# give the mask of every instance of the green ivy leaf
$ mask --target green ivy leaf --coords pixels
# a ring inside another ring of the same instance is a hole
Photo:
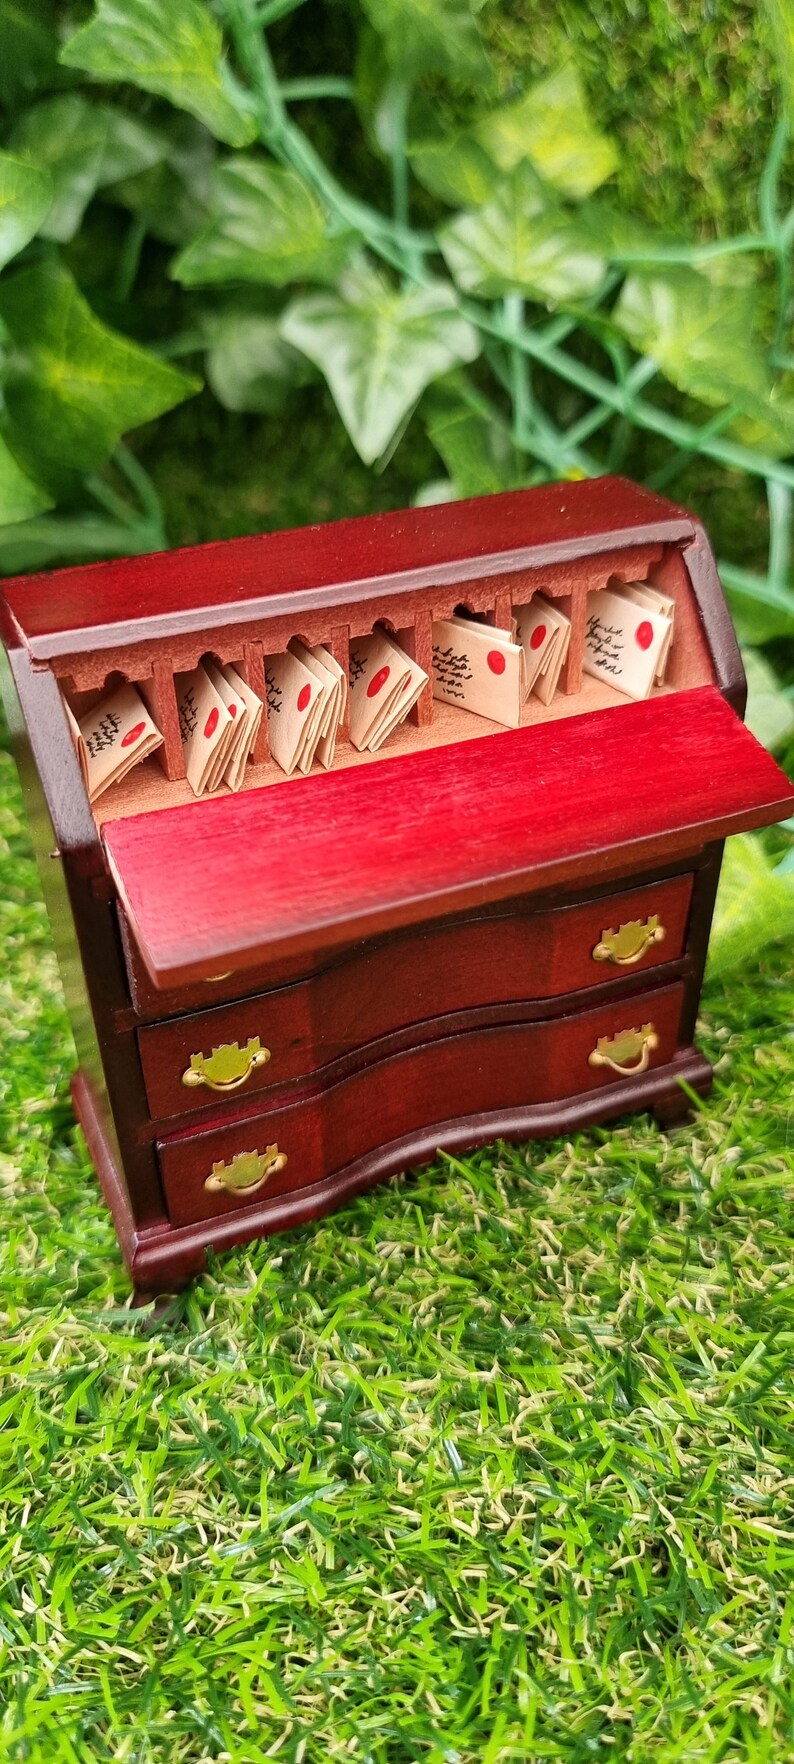
[[[207,224],[211,214],[216,155],[215,140],[202,125],[186,114],[175,114],[163,132],[164,156],[148,170],[108,187],[105,192],[106,199],[119,204],[139,216],[147,232],[172,247],[185,246]]]
[[[493,493],[513,487],[517,481],[515,452],[507,431],[483,414],[465,404],[454,393],[454,382],[450,385],[449,396],[442,396],[434,391],[426,425],[428,434],[448,471],[457,493],[464,498]]]
[[[754,287],[716,283],[692,269],[683,267],[634,273],[625,282],[612,317],[639,353],[654,357],[662,372],[678,389],[710,405],[721,406],[750,395],[763,399],[769,384],[764,358],[754,341],[757,302]]]
[[[254,310],[238,302],[204,315],[203,328],[209,342],[205,362],[207,381],[223,408],[240,412],[247,411],[271,414],[283,408],[290,391],[315,375],[305,357],[290,346],[280,334],[278,315]]]
[[[774,386],[758,336],[758,293],[748,280],[727,281],[686,267],[636,272],[627,279],[611,317],[640,353],[653,357],[666,377],[681,391],[712,407],[736,407],[727,430],[745,443],[782,456],[794,451],[794,402],[785,380]]]
[[[405,294],[385,287],[371,277],[350,278],[341,296],[329,294],[298,299],[286,310],[281,323],[282,336],[314,362],[324,375],[352,441],[364,462],[370,464],[383,455],[426,386],[458,363],[472,361],[481,349],[478,334],[458,311],[452,289],[440,282]]]
[[[90,100],[75,92],[42,101],[24,114],[11,137],[12,149],[29,163],[50,170],[53,186],[53,202],[39,230],[43,236],[63,243],[73,238],[97,189],[149,168],[164,156],[165,144],[159,133],[126,112]]]
[[[162,362],[141,347],[105,327],[93,314],[67,270],[53,262],[22,270],[0,283],[0,314],[10,340],[4,389],[7,439],[20,463],[49,486],[58,487],[70,471],[90,471],[104,463],[123,434],[163,413],[200,388],[200,382]]]
[[[476,6],[469,0],[363,0],[365,13],[382,39],[389,66],[402,78],[412,81],[427,74],[441,74],[472,85],[492,78],[492,69],[483,46],[476,20]]]
[[[393,102],[395,79],[386,57],[382,40],[366,21],[362,20],[357,36],[355,71],[355,105],[367,142],[374,152],[388,155],[391,150],[391,136],[393,128]]]
[[[297,173],[261,160],[239,157],[219,166],[215,187],[215,214],[203,232],[178,256],[171,273],[186,286],[208,285],[238,281],[266,283],[282,286],[295,280],[336,281],[349,254],[353,235],[349,232],[332,234],[325,210],[310,188]]]
[[[749,393],[740,395],[741,411],[731,422],[726,431],[745,444],[777,457],[784,457],[794,452],[794,398],[786,392],[788,381],[784,380],[779,385],[768,385],[762,397],[756,398]]]
[[[721,978],[738,968],[756,965],[759,954],[773,943],[791,938],[794,934],[794,873],[775,870],[758,838],[745,834],[728,839],[718,894],[709,953],[709,978]]]
[[[52,184],[48,172],[26,164],[10,154],[0,153],[0,269],[16,255],[37,232],[51,204]]]
[[[52,506],[52,499],[24,473],[0,436],[0,526],[23,521],[41,513]]]
[[[459,215],[440,230],[439,243],[454,278],[464,291],[488,298],[511,293],[526,294],[538,300],[565,301],[592,294],[602,280],[606,266],[597,241],[584,221],[550,202],[532,169],[525,164],[499,183],[488,203],[481,209]]]
[[[747,649],[742,652],[748,687],[746,722],[751,731],[761,743],[772,752],[785,742],[794,730],[794,704],[783,690],[773,669],[759,650]]]
[[[426,482],[418,489],[412,500],[412,507],[424,507],[437,506],[459,500],[459,495],[455,486],[450,479],[434,479]]]
[[[491,114],[480,122],[476,134],[490,157],[504,171],[511,171],[524,160],[528,160],[547,183],[571,198],[581,198],[591,193],[616,171],[619,159],[613,143],[596,128],[589,111],[586,95],[575,67],[568,64],[530,89],[522,99]]]
[[[71,563],[79,563],[145,553],[158,548],[158,537],[145,521],[131,526],[106,516],[85,511],[73,517],[55,513],[19,522],[15,525],[0,525],[0,572],[11,575]]]
[[[202,0],[98,0],[95,17],[72,36],[59,57],[64,65],[81,69],[99,80],[131,83],[164,97],[204,122],[216,137],[236,148],[252,142],[258,130],[245,91],[233,82],[224,63],[221,31]]]
[[[418,180],[431,194],[454,206],[478,207],[487,201],[493,189],[496,175],[493,164],[485,150],[473,136],[463,131],[456,133],[448,131],[431,137],[417,140],[409,145],[409,155],[412,168]]]
[[[647,225],[633,215],[615,207],[601,198],[585,200],[577,210],[578,215],[599,238],[604,252],[611,262],[634,268],[643,255],[653,257],[666,248],[687,250],[687,241]],[[732,263],[735,274],[742,267],[736,281],[746,280],[745,267],[749,270],[749,279],[753,280],[753,272],[748,259],[733,259]]]

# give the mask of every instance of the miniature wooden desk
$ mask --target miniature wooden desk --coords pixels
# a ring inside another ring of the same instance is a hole
[[[201,1268],[207,1246],[220,1248],[319,1216],[355,1192],[435,1154],[499,1138],[547,1135],[649,1106],[666,1123],[687,1112],[682,1080],[703,1094],[712,1074],[692,1042],[723,837],[790,814],[794,796],[781,771],[741,724],[745,680],[707,538],[686,511],[622,480],[604,478],[11,580],[4,588],[3,633],[14,683],[8,703],[78,1049],[73,1098],[138,1290],[175,1290]],[[343,737],[333,771],[288,779],[268,756],[266,718],[244,791],[195,801],[185,780],[173,677],[208,653],[239,666],[264,697],[263,658],[297,635],[347,661],[349,642],[383,620],[429,673],[432,621],[462,607],[509,625],[511,606],[538,590],[559,599],[573,626],[562,688],[549,707],[530,697],[523,727],[510,733],[433,699],[431,686],[381,754],[360,754]],[[651,581],[676,597],[676,632],[667,684],[637,704],[581,672],[588,593],[614,579]],[[164,746],[90,807],[65,716],[63,694],[78,712],[120,679],[136,682],[164,736]]]

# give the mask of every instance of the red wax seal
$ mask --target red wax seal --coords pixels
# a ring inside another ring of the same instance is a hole
[[[530,645],[531,649],[536,649],[540,647],[544,641],[546,636],[546,626],[542,623],[533,630],[530,640]]]
[[[637,628],[635,632],[635,639],[639,647],[643,650],[647,650],[653,642],[653,627],[649,621],[642,621]]]
[[[237,712],[237,705],[233,703],[228,707],[230,716],[232,719],[236,718]]]
[[[219,719],[219,712],[216,706],[211,710],[204,728],[204,737],[208,739],[213,735],[217,726]]]
[[[143,735],[146,726],[144,722],[139,722],[122,738],[121,745],[124,749],[131,746]]]
[[[487,662],[491,671],[500,676],[504,672],[506,665],[506,661],[504,655],[497,650],[491,650],[487,656]]]
[[[300,689],[297,700],[297,710],[302,713],[308,707],[311,697],[311,688],[309,684],[306,684]]]
[[[389,666],[384,666],[375,673],[367,688],[367,696],[371,698],[375,697],[380,691],[386,683],[390,675],[390,670]]]

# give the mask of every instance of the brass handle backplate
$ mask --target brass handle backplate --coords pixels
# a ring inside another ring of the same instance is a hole
[[[620,1075],[630,1075],[642,1073],[647,1069],[651,1053],[658,1045],[658,1036],[652,1023],[646,1023],[639,1029],[633,1028],[619,1032],[612,1038],[605,1036],[599,1038],[596,1046],[589,1055],[589,1064],[594,1067],[606,1067]]]
[[[205,1179],[204,1188],[210,1192],[223,1192],[248,1195],[263,1187],[270,1178],[282,1170],[288,1162],[287,1154],[279,1151],[279,1146],[275,1143],[266,1147],[264,1152],[254,1151],[239,1153],[228,1164],[222,1161],[213,1164],[211,1174]]]
[[[223,1093],[235,1090],[245,1084],[254,1070],[268,1062],[271,1056],[270,1050],[261,1046],[259,1037],[251,1037],[243,1048],[238,1043],[224,1044],[214,1048],[208,1057],[201,1052],[191,1054],[189,1067],[182,1073],[182,1083],[188,1087],[206,1086],[214,1091]]]
[[[664,926],[659,922],[658,915],[653,914],[646,921],[634,920],[621,924],[617,930],[607,929],[602,931],[600,940],[592,950],[593,960],[600,962],[610,962],[615,965],[626,966],[636,964],[650,946],[662,941],[666,934]]]

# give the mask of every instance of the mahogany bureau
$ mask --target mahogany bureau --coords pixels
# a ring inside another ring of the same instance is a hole
[[[686,511],[623,480],[603,478],[14,579],[0,604],[8,661],[8,707],[77,1045],[73,1099],[138,1292],[174,1291],[202,1267],[205,1253],[317,1217],[367,1186],[447,1149],[550,1134],[648,1107],[669,1124],[710,1084],[710,1068],[692,1041],[724,836],[787,816],[794,796],[782,772],[742,725],[745,679],[708,541]],[[500,626],[538,589],[559,600],[573,627],[561,689],[547,708],[530,696],[521,729],[506,732],[424,692],[407,722],[376,755],[358,753],[343,735],[332,770],[288,779],[268,755],[266,718],[242,791],[195,799],[186,783],[173,676],[208,654],[238,666],[263,698],[263,658],[296,637],[327,645],[345,667],[350,642],[383,621],[430,674],[432,620],[464,608]],[[582,672],[588,595],[614,578],[651,582],[676,598],[675,636],[667,682],[638,704]],[[123,679],[136,683],[164,737],[163,747],[90,806],[63,704],[81,712]]]

